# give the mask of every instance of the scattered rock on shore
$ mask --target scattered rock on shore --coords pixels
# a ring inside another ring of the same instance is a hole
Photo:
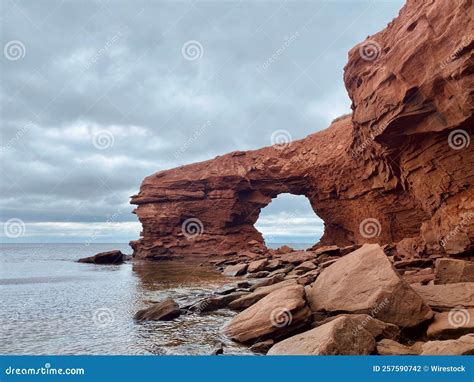
[[[421,345],[420,347],[418,343],[414,346],[409,346],[403,345],[393,340],[389,339],[383,339],[377,343],[376,347],[378,355],[416,355],[420,354],[421,350]]]
[[[115,265],[121,264],[125,261],[126,257],[120,250],[114,250],[110,251],[98,253],[96,255],[79,259],[78,262],[83,263],[90,263],[104,265],[112,264]]]
[[[428,337],[432,339],[452,339],[468,333],[474,333],[474,309],[466,309],[459,307],[461,308],[454,308],[448,312],[436,313],[433,321],[428,328],[427,333]]]
[[[291,337],[276,344],[269,350],[268,355],[366,355],[372,353],[375,347],[375,341],[372,335],[364,328],[358,329],[358,324],[348,316],[342,316],[330,322],[316,328]]]
[[[310,310],[304,298],[304,288],[300,285],[291,285],[274,291],[256,303],[240,313],[225,327],[224,332],[231,338],[239,342],[250,342],[258,339],[277,338],[307,324],[311,314]]]
[[[474,262],[447,258],[441,258],[436,260],[435,267],[435,284],[444,284],[466,282],[474,282]]]
[[[229,304],[229,308],[235,310],[242,310],[247,308],[254,304],[274,291],[288,286],[297,284],[296,280],[285,280],[272,285],[271,285],[258,288],[250,294],[247,294],[233,301]]]
[[[229,303],[239,298],[248,294],[247,292],[235,292],[230,294],[217,296],[213,296],[207,297],[190,306],[187,310],[191,312],[201,313],[213,311],[227,307]]]
[[[224,275],[233,277],[243,275],[246,273],[248,265],[243,263],[241,263],[234,265],[230,265],[225,268],[223,272]]]
[[[408,285],[400,277],[394,270],[386,255],[378,244],[366,244],[359,249],[343,257],[323,271],[309,289],[308,300],[313,311],[367,313],[385,322],[392,323],[399,326],[410,327],[415,326],[432,317],[433,313],[418,294]]]
[[[414,290],[419,294],[430,307],[440,310],[449,310],[461,306],[467,309],[470,308],[474,308],[474,282],[467,282],[463,283],[459,283],[435,285],[413,285]]]
[[[266,259],[262,259],[260,260],[256,260],[249,263],[248,267],[247,272],[252,273],[262,271],[264,271],[266,267],[268,264],[268,260]]]
[[[340,314],[340,315],[328,317],[328,318],[320,322],[316,322],[313,326],[317,327],[325,324],[341,317],[348,317],[352,320],[357,324],[357,330],[356,332],[363,328],[369,332],[376,339],[380,339],[385,338],[393,340],[399,339],[400,331],[399,327],[393,324],[387,323],[379,320],[373,317],[366,314]]]
[[[250,347],[250,350],[256,353],[259,353],[266,354],[270,348],[274,345],[274,341],[272,339],[268,339],[270,340],[267,340],[255,343],[255,344]]]
[[[144,309],[139,311],[135,314],[134,319],[138,321],[148,321],[146,320],[160,321],[171,320],[180,316],[180,309],[177,303],[173,299],[169,298]]]
[[[436,341],[430,341],[426,343],[422,346],[422,355],[474,355],[474,334],[470,334],[462,336],[458,339],[454,340]]]

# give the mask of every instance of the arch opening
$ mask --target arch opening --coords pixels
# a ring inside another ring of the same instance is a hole
[[[277,248],[283,245],[287,245],[295,249],[305,249],[311,247],[319,241],[324,232],[324,222],[315,212],[312,207],[308,198],[303,195],[295,195],[288,193],[283,193],[272,199],[270,203],[261,210],[258,218],[254,226],[262,235],[268,248]]]

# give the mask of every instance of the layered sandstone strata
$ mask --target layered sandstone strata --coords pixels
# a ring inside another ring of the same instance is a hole
[[[471,0],[422,2],[410,0],[386,28],[352,49],[344,73],[344,79],[352,104],[353,114],[334,121],[328,129],[291,143],[245,152],[234,152],[208,161],[159,172],[144,179],[139,194],[132,197],[132,203],[138,206],[135,211],[143,227],[141,238],[131,243],[135,256],[145,258],[191,254],[223,254],[249,249],[265,250],[262,236],[254,227],[261,209],[280,193],[304,195],[309,199],[314,210],[325,222],[325,231],[320,244],[335,244],[340,246],[370,242],[386,243],[404,240],[404,247],[419,252],[457,254],[472,250],[474,241],[474,202],[472,186],[474,182],[474,144],[470,144],[474,121],[474,100],[472,4]]]

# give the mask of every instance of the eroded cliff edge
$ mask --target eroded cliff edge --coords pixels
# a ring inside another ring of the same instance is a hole
[[[325,231],[320,244],[344,245],[371,242],[386,243],[401,242],[403,247],[419,252],[457,254],[473,250],[474,244],[474,202],[472,186],[474,179],[474,151],[470,139],[473,130],[474,76],[472,1],[449,1],[439,0],[430,2],[408,1],[399,14],[384,30],[368,38],[349,52],[349,59],[344,71],[344,81],[352,102],[353,114],[335,121],[325,130],[298,141],[253,151],[231,153],[211,160],[156,173],[144,179],[139,194],[132,197],[132,203],[138,206],[135,211],[143,227],[140,240],[131,242],[135,256],[143,258],[191,254],[226,254],[259,247],[264,250],[263,238],[253,226],[262,208],[281,192],[307,196],[314,210],[325,221]]]

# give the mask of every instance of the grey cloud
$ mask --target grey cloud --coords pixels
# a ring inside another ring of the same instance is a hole
[[[120,217],[120,222],[136,221],[127,197],[136,192],[143,177],[156,171],[210,158],[234,150],[247,150],[269,145],[272,132],[278,129],[288,130],[294,140],[327,127],[332,118],[349,111],[350,102],[343,86],[342,71],[349,49],[370,34],[379,30],[397,14],[403,1],[257,2],[226,2],[109,1],[64,2],[52,0],[44,2],[10,1],[4,5],[1,46],[12,40],[20,40],[26,48],[25,57],[13,62],[3,56],[0,65],[2,75],[1,106],[1,221],[17,217],[29,222],[102,222],[118,208],[127,210]],[[182,54],[183,44],[190,40],[198,40],[203,46],[202,58],[192,61],[186,60]],[[113,145],[102,151],[93,145],[93,135],[102,130],[113,132]],[[291,202],[281,204],[291,209]]]

